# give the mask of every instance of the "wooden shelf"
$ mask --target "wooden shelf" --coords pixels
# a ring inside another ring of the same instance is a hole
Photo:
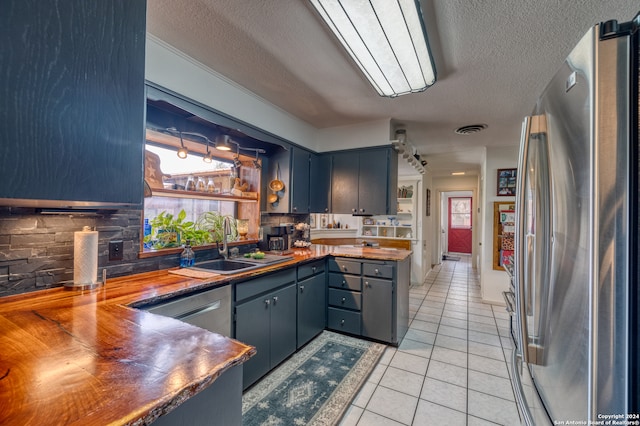
[[[500,217],[501,212],[513,212],[515,209],[515,204],[512,202],[494,202],[493,235],[493,270],[505,270],[500,261],[503,232],[503,226]]]
[[[238,196],[230,194],[225,194],[191,191],[182,190],[160,189],[152,189],[153,196],[159,196],[177,198],[199,199],[206,200],[232,201],[239,202],[257,202],[258,198],[257,194],[252,196]]]

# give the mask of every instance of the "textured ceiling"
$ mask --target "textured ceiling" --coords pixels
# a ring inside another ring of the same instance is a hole
[[[531,110],[536,98],[578,40],[593,24],[610,19],[630,20],[640,9],[638,0],[512,0],[508,1],[464,0],[422,0],[423,12],[437,72],[437,83],[425,92],[390,99],[379,97],[317,17],[306,0],[155,0],[148,3],[148,31],[164,41],[281,108],[318,128],[338,126],[387,118],[404,125],[409,139],[421,155],[429,158],[429,166],[437,176],[455,169],[479,170],[480,150],[485,146],[517,146],[522,118]],[[480,133],[464,136],[453,133],[458,126],[485,123],[489,127]]]

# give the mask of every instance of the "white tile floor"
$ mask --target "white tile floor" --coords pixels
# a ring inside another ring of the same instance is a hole
[[[467,256],[461,256],[461,261],[445,261],[431,272],[422,286],[412,287],[410,291],[410,328],[398,348],[388,347],[377,366],[343,418],[341,424],[345,426],[408,425],[519,425],[520,423],[509,378],[509,363],[511,354],[508,315],[503,307],[481,303],[479,282]]]

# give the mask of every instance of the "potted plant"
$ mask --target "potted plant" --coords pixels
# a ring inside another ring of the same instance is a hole
[[[176,217],[173,214],[163,211],[155,217],[149,221],[152,229],[151,234],[146,236],[144,240],[151,248],[156,249],[175,247],[179,247],[183,238],[181,234],[186,234],[195,227],[193,222],[185,222],[186,213],[183,208]]]
[[[237,226],[235,218],[230,215],[223,215],[218,212],[210,211],[202,214],[198,219],[196,226],[197,229],[207,231],[211,236],[211,241],[218,243],[223,242],[223,226],[225,217],[229,218],[230,228],[230,233],[228,236],[228,241],[236,241],[238,238]]]

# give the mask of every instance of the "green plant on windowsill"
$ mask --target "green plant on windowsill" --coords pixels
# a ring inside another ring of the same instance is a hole
[[[163,211],[149,222],[152,228],[152,233],[144,238],[144,242],[152,249],[157,250],[166,248],[179,247],[183,241],[190,240],[192,246],[202,245],[211,242],[212,238],[209,232],[198,228],[194,222],[190,221],[185,221],[186,217],[186,213],[183,208],[176,217],[173,214]]]
[[[229,218],[230,228],[231,233],[228,236],[227,241],[235,241],[238,239],[237,224],[235,218],[230,215],[222,215],[220,212],[210,211],[202,214],[198,219],[196,224],[196,228],[208,232],[211,237],[211,241],[215,242],[219,244],[223,241],[223,226],[225,217]]]

